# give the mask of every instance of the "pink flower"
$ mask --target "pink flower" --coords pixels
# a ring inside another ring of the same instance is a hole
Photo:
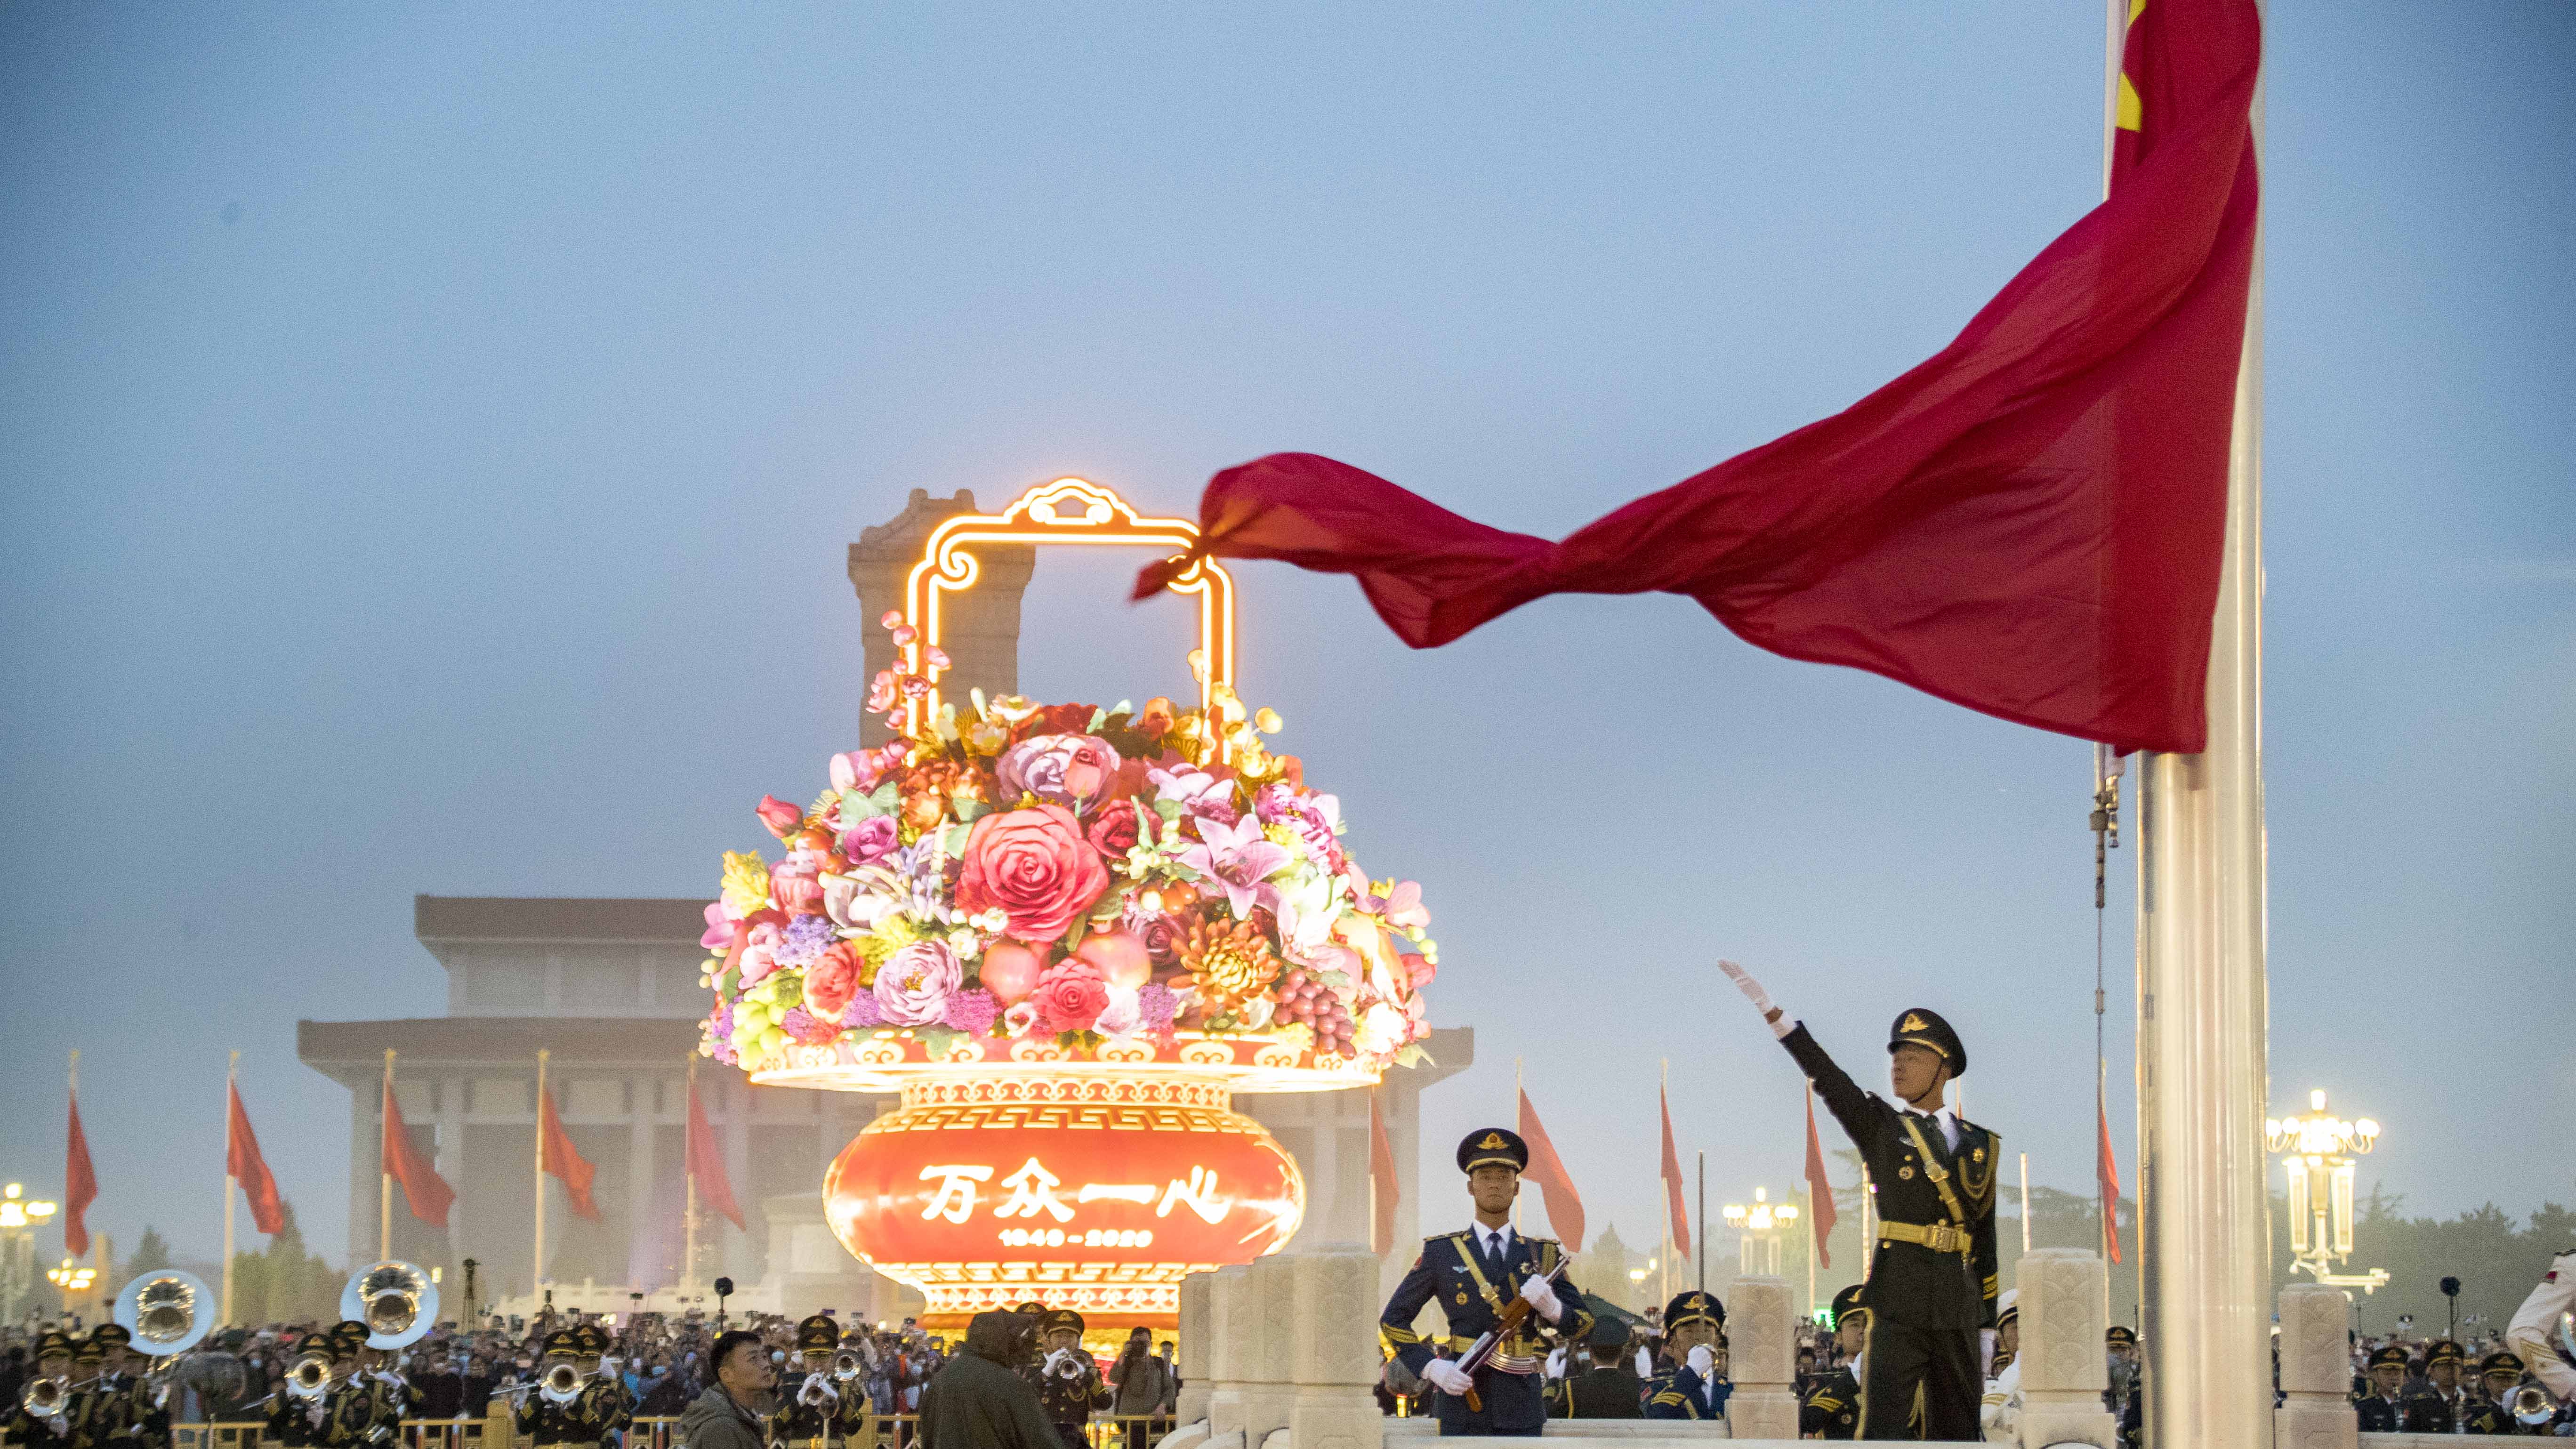
[[[1095,1020],[1094,1028],[1106,1037],[1119,1040],[1134,1035],[1143,1022],[1139,990],[1111,987],[1107,989],[1107,1001]]]
[[[957,908],[970,914],[998,908],[1006,915],[1005,935],[1035,944],[1060,939],[1076,917],[1086,911],[1108,885],[1108,873],[1071,812],[1057,804],[1043,804],[1032,808],[985,816],[975,821],[962,854],[962,870],[953,895]]]
[[[893,766],[901,762],[903,747],[897,746],[835,754],[830,761],[831,780],[835,789],[845,791],[855,790],[864,793],[872,791]]]
[[[841,854],[854,865],[872,864],[894,851],[900,845],[897,820],[892,815],[880,815],[859,821],[841,834],[837,845]]]
[[[1327,874],[1340,871],[1344,856],[1334,830],[1339,820],[1339,804],[1336,795],[1309,795],[1279,782],[1263,785],[1254,798],[1255,815],[1264,822],[1285,824],[1298,835],[1314,858],[1321,862]]]
[[[996,781],[1001,799],[1009,803],[1025,793],[1083,811],[1106,790],[1122,762],[1113,747],[1097,737],[1079,734],[1043,734],[1030,737],[1008,748],[995,762]]]
[[[1077,958],[1069,958],[1046,970],[1029,1000],[1035,1007],[1040,1025],[1046,1032],[1059,1033],[1088,1030],[1096,1023],[1109,1003],[1109,987],[1097,968]]]
[[[727,915],[721,902],[708,904],[704,912],[707,928],[701,939],[701,947],[710,950],[729,950],[735,937],[735,924]]]
[[[1119,860],[1140,839],[1143,809],[1130,799],[1117,799],[1103,805],[1088,826],[1086,837],[1090,844],[1106,858]]]
[[[1430,916],[1421,903],[1421,891],[1417,882],[1403,881],[1395,884],[1383,898],[1369,893],[1364,903],[1366,909],[1381,916],[1389,925],[1401,929],[1420,929],[1428,924]]]
[[[803,808],[782,799],[765,794],[756,811],[763,824],[777,837],[783,839],[796,832],[801,827],[804,816]]]
[[[1171,853],[1205,878],[1200,889],[1209,896],[1226,895],[1237,920],[1258,905],[1276,909],[1279,902],[1278,888],[1265,884],[1265,878],[1291,862],[1290,850],[1264,838],[1258,821],[1244,820],[1231,825],[1204,817],[1197,822],[1201,841],[1183,843]]]
[[[842,1020],[858,990],[861,961],[854,948],[847,942],[837,942],[807,967],[803,982],[803,1007],[818,1018],[836,1023]]]
[[[819,878],[824,861],[816,851],[801,850],[792,852],[773,869],[771,875],[771,896],[780,909],[790,914],[819,914],[823,908],[823,889]]]
[[[887,712],[893,705],[897,696],[898,688],[895,670],[881,670],[872,680],[865,707],[866,712],[880,714]]]
[[[949,996],[959,988],[963,974],[961,962],[943,940],[917,941],[897,949],[879,969],[872,992],[887,1025],[920,1026],[939,1021]]]
[[[1185,814],[1232,824],[1240,814],[1232,802],[1233,782],[1194,767],[1182,766],[1171,770],[1149,769],[1148,778],[1157,786],[1157,800],[1179,801]]]
[[[1038,1019],[1034,1002],[1024,1000],[1009,1007],[1003,1012],[1001,1020],[1006,1035],[1015,1037],[1028,1035],[1036,1029]]]

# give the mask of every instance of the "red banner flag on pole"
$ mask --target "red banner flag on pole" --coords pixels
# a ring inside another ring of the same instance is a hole
[[[2004,719],[2132,749],[2198,753],[2207,735],[2205,684],[2224,535],[2229,452],[2252,269],[2258,186],[2249,108],[2258,75],[2259,15],[2255,0],[2161,0],[2149,7],[2143,141],[2110,196],[2044,249],[1942,351],[1843,411],[1625,505],[1557,542],[1478,524],[1356,467],[1312,454],[1280,452],[1216,474],[1201,497],[1197,545],[1139,575],[1142,598],[1206,557],[1271,559],[1356,577],[1381,619],[1412,647],[1438,647],[1521,605],[1556,593],[1684,594],[1749,643],[1791,658],[1860,668]]]
[[[720,1148],[715,1138],[693,1080],[689,1083],[685,1140],[685,1157],[688,1172],[707,1204],[733,1223],[739,1229],[747,1231],[744,1219],[733,1197]]]
[[[1371,1251],[1382,1257],[1394,1248],[1398,1205],[1400,1196],[1396,1161],[1381,1109],[1377,1088],[1372,1087],[1369,1095],[1371,1142],[1370,1165],[1371,1199]]]
[[[1806,1142],[1805,1174],[1810,1196],[1809,1210],[1817,1263],[1830,1270],[1829,1236],[1837,1219],[1837,1212],[1814,1116],[1814,1099],[1811,1085],[1805,1094]]]
[[[1519,1093],[1517,1130],[1529,1149],[1530,1161],[1522,1176],[1540,1187],[1543,1201],[1551,1225],[1567,1253],[1580,1252],[1584,1238],[1584,1216],[1580,1197],[1525,1092]]]
[[[2097,1103],[2097,1120],[2099,1128],[2099,1145],[2097,1171],[2106,1251],[2111,1262],[2117,1264],[2124,1261],[2116,1214],[2121,1190],[2112,1143],[2108,1131],[2106,1110]]]
[[[601,1215],[590,1195],[595,1174],[595,1165],[583,1158],[571,1142],[557,1112],[550,1089],[540,1099],[541,1164],[543,1172],[555,1176],[564,1183],[571,1211],[578,1217],[599,1222]]]
[[[274,1236],[283,1230],[283,1203],[277,1184],[262,1154],[236,1086],[228,1085],[227,1174],[235,1179],[246,1196],[255,1227],[263,1234]]]
[[[67,1157],[64,1194],[63,1231],[66,1254],[76,1257],[89,1252],[90,1237],[83,1215],[98,1197],[97,1182],[77,1103],[77,1050],[71,1053],[72,1062],[67,1135]]]
[[[401,1186],[410,1211],[418,1221],[446,1229],[455,1192],[418,1151],[401,1116],[390,1077],[383,1084],[381,1171]]]
[[[1690,1235],[1684,1195],[1683,1179],[1670,1117],[1667,1092],[1659,1086],[1659,1110],[1661,1118],[1661,1176],[1667,1197],[1667,1210],[1673,1250],[1685,1259],[1690,1257]]]

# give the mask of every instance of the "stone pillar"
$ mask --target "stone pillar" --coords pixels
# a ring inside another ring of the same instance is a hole
[[[1790,1287],[1785,1279],[1774,1276],[1737,1277],[1728,1296],[1729,1363],[1736,1386],[1725,1409],[1731,1438],[1739,1439],[1798,1439],[1798,1402],[1795,1391],[1795,1345]]]
[[[2351,1306],[2341,1290],[2320,1284],[2297,1284],[2282,1289],[2279,1298],[2278,1371],[2284,1402],[2274,1410],[2277,1449],[2354,1449],[2358,1442],[2357,1417],[2348,1399],[2352,1369],[2347,1337]]]
[[[941,644],[953,662],[939,682],[946,699],[963,702],[970,688],[981,687],[989,695],[1016,694],[1021,599],[1034,566],[1035,548],[1027,545],[984,545],[971,550],[978,563],[977,581],[969,590],[944,596]],[[921,557],[927,536],[949,516],[979,511],[972,491],[960,490],[950,499],[935,499],[916,487],[902,512],[882,525],[863,529],[860,540],[848,546],[847,570],[862,609],[863,671],[860,686],[896,661],[896,649],[881,616],[904,609],[907,575]],[[893,737],[880,716],[863,714],[859,724],[862,747],[886,743]]]
[[[2104,1346],[2107,1268],[2099,1253],[2077,1249],[2043,1249],[2024,1254],[2017,1267],[2020,1381],[2023,1404],[2018,1423],[2023,1445],[2082,1443],[2117,1449],[2117,1425],[2100,1398],[2109,1381]]]
[[[1261,1258],[1248,1265],[1246,1296],[1251,1331],[1248,1358],[1236,1364],[1235,1378],[1244,1382],[1246,1408],[1244,1425],[1247,1449],[1255,1449],[1270,1432],[1288,1425],[1290,1406],[1296,1395],[1294,1372],[1300,1336],[1309,1330],[1293,1314],[1299,1257],[1282,1253]]]
[[[1242,1265],[1221,1268],[1208,1276],[1208,1354],[1204,1374],[1207,1394],[1206,1411],[1211,1437],[1244,1432],[1247,1424],[1247,1392],[1243,1380],[1245,1367],[1258,1352],[1258,1308],[1251,1295],[1251,1267]],[[1257,1436],[1246,1435],[1246,1444],[1257,1444]]]
[[[1214,1275],[1194,1272],[1181,1283],[1176,1367],[1182,1382],[1176,1397],[1175,1422],[1185,1426],[1208,1417],[1209,1377],[1213,1356],[1211,1321]]]
[[[1385,1426],[1372,1392],[1379,1370],[1376,1327],[1377,1260],[1364,1246],[1338,1242],[1280,1258],[1293,1280],[1286,1318],[1291,1323],[1293,1392],[1286,1423],[1296,1449],[1382,1449]]]

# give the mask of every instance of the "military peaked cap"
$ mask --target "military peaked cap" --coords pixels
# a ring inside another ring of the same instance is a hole
[[[2106,1332],[2105,1339],[2106,1345],[2134,1347],[2137,1342],[2136,1333],[2125,1325],[2113,1325]]]
[[[1837,1327],[1848,1316],[1855,1313],[1867,1316],[1870,1310],[1865,1298],[1864,1284],[1854,1283],[1837,1292],[1831,1304],[1833,1322]]]
[[[2501,1351],[2488,1355],[2480,1364],[2481,1377],[2503,1374],[2509,1374],[2519,1378],[2525,1370],[2525,1365],[2519,1356],[2508,1351]]]
[[[1911,1008],[1900,1015],[1892,1027],[1888,1045],[1891,1052],[1901,1045],[1911,1043],[1931,1049],[1943,1058],[1953,1076],[1963,1076],[1967,1069],[1967,1054],[1957,1034],[1939,1014],[1926,1008]]]
[[[2390,1343],[2375,1350],[2369,1355],[2368,1366],[2372,1369],[2387,1366],[2394,1366],[2402,1369],[2407,1366],[2409,1356],[2404,1348]]]
[[[1997,1321],[1996,1326],[1999,1331],[2004,1324],[2018,1320],[2017,1288],[2004,1290],[1997,1302]]]
[[[1689,1322],[1704,1322],[1714,1327],[1723,1328],[1725,1314],[1722,1302],[1713,1294],[1694,1289],[1675,1295],[1665,1307],[1662,1322],[1667,1332]]]
[[[97,1326],[92,1333],[92,1339],[102,1348],[122,1348],[130,1345],[132,1335],[124,1325],[106,1321]]]
[[[72,1356],[75,1352],[75,1345],[69,1334],[59,1329],[48,1329],[38,1336],[35,1347],[35,1356],[39,1359],[56,1356]]]
[[[2464,1351],[2458,1343],[2447,1339],[2436,1341],[2428,1347],[2427,1366],[2446,1362],[2457,1364],[2464,1361]]]
[[[1471,1172],[1479,1166],[1491,1164],[1509,1165],[1517,1172],[1526,1169],[1529,1159],[1528,1147],[1524,1140],[1510,1129],[1484,1128],[1469,1133],[1461,1142],[1457,1151],[1457,1162],[1461,1172]]]
[[[1048,1310],[1044,1315],[1041,1324],[1041,1331],[1048,1332],[1069,1329],[1077,1333],[1084,1331],[1086,1326],[1085,1321],[1079,1313],[1068,1308]]]
[[[816,1314],[801,1320],[798,1327],[796,1345],[800,1351],[829,1350],[836,1349],[842,1340],[836,1320],[826,1315]]]

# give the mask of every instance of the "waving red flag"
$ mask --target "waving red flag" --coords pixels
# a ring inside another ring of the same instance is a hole
[[[77,1103],[77,1093],[75,1088],[71,1091],[68,1122],[64,1207],[62,1221],[66,1254],[76,1257],[86,1254],[90,1246],[90,1238],[83,1215],[98,1197],[97,1182]]]
[[[2156,0],[2130,28],[2139,117],[2114,193],[2046,248],[1941,352],[1847,409],[1616,510],[1555,543],[1466,520],[1363,470],[1314,454],[1278,453],[1217,474],[1201,498],[1197,547],[1140,574],[1142,598],[1204,556],[1271,559],[1355,576],[1382,619],[1412,647],[1437,647],[1520,605],[1556,593],[1687,595],[1747,642],[1788,657],[1861,668],[2008,720],[2131,748],[2197,753],[2206,736],[2204,685],[2223,536],[2228,457],[2256,231],[2257,179],[2249,115],[2260,45],[2255,0]]]
[[[1663,1088],[1659,1087],[1659,1110],[1661,1117],[1661,1176],[1667,1195],[1667,1207],[1670,1235],[1675,1251],[1684,1259],[1690,1258],[1688,1218],[1685,1205],[1682,1174],[1669,1113],[1668,1097]]]
[[[693,1078],[689,1083],[684,1150],[687,1169],[708,1206],[720,1213],[739,1229],[747,1231],[744,1220],[732,1194],[721,1151],[705,1113]]]
[[[390,1075],[383,1083],[381,1170],[401,1185],[409,1210],[417,1220],[445,1229],[455,1194],[427,1158],[421,1155],[400,1115]]]
[[[1524,1090],[1519,1094],[1517,1131],[1527,1145],[1530,1159],[1522,1177],[1539,1185],[1550,1224],[1568,1253],[1580,1252],[1584,1238],[1584,1216],[1580,1198]]]
[[[1806,1125],[1806,1148],[1805,1177],[1810,1190],[1810,1219],[1818,1266],[1830,1270],[1829,1236],[1838,1216],[1814,1117],[1814,1098],[1811,1086],[1805,1095]]]
[[[1395,1158],[1382,1113],[1377,1088],[1370,1089],[1371,1251],[1381,1257],[1393,1248],[1400,1191]]]
[[[273,1236],[283,1230],[283,1202],[275,1180],[265,1162],[236,1085],[228,1084],[227,1174],[236,1180],[247,1197],[254,1225],[259,1232]]]
[[[545,1173],[556,1176],[565,1184],[571,1212],[589,1221],[600,1221],[601,1215],[591,1196],[591,1187],[595,1177],[595,1165],[583,1158],[571,1142],[557,1112],[552,1091],[547,1089],[540,1097],[541,1166]]]

